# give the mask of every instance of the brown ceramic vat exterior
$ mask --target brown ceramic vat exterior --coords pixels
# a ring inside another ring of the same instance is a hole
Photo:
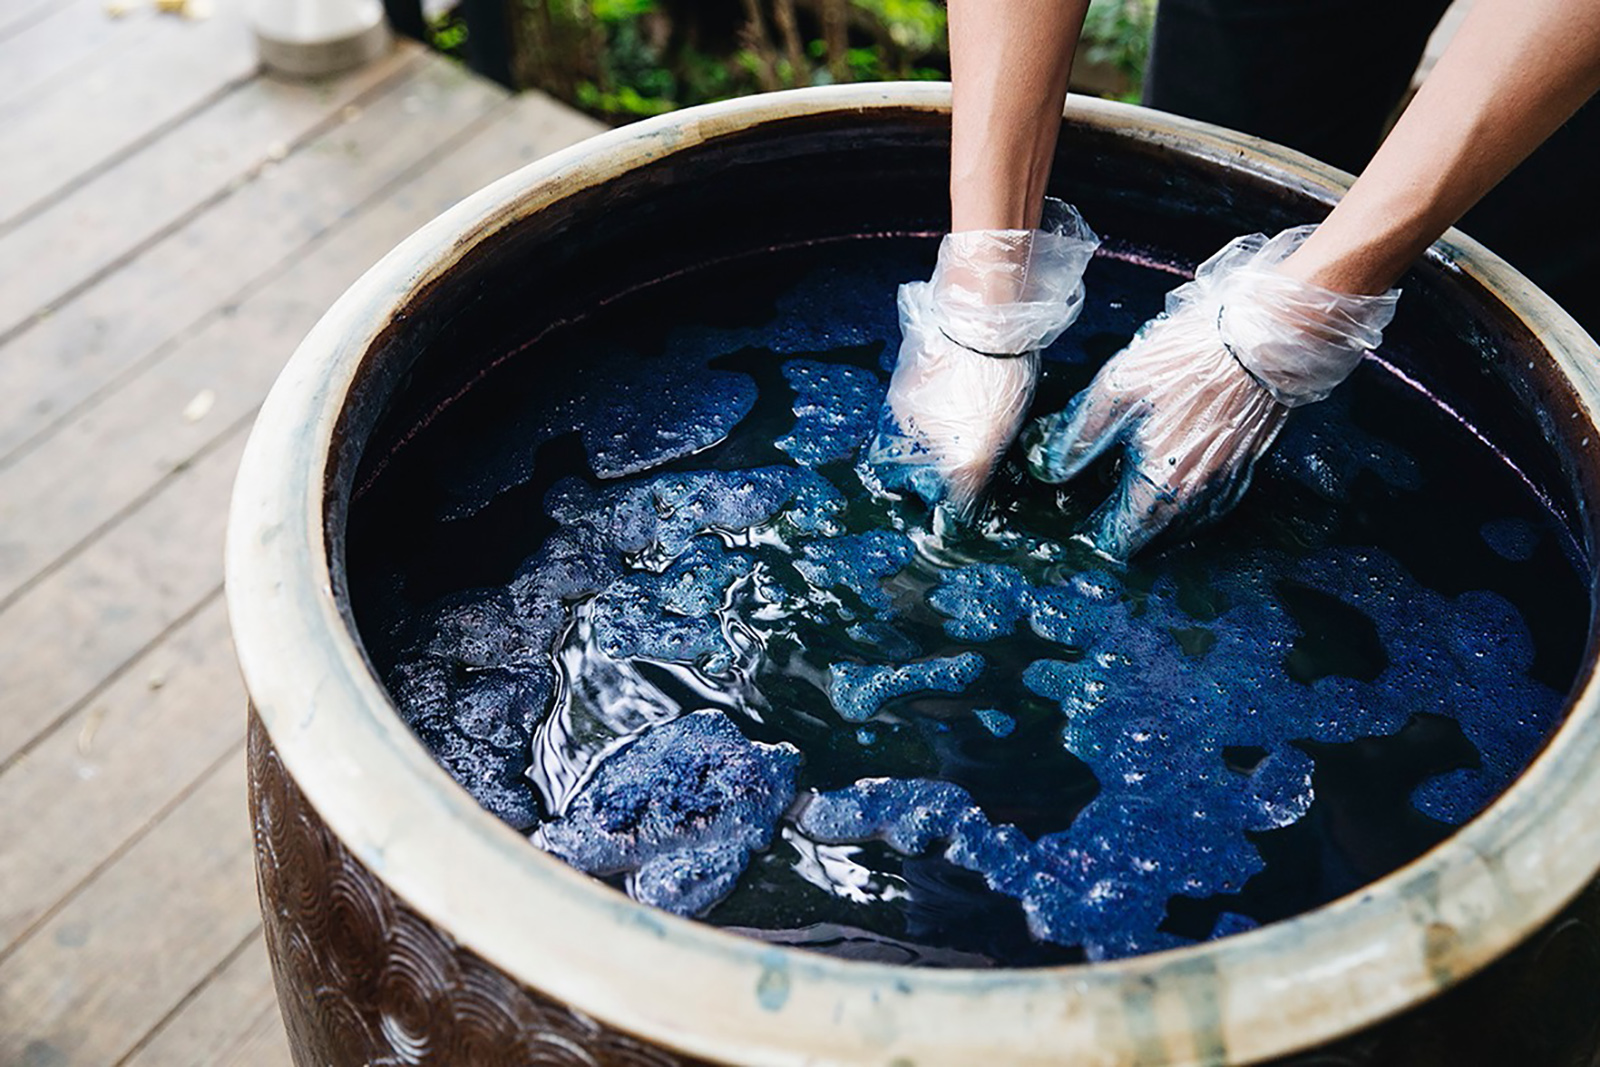
[[[259,718],[252,712],[249,727],[249,789],[266,938],[275,973],[280,1006],[298,1067],[363,1067],[370,1064],[454,1064],[502,1067],[693,1067],[707,1063],[629,1036],[524,985],[460,944],[405,903],[343,846],[306,800],[278,757]],[[1276,1061],[1277,1067],[1470,1067],[1478,1064],[1529,1067],[1592,1067],[1600,1051],[1600,893],[1598,881],[1511,955],[1424,1006],[1324,1048]]]
[[[296,1064],[359,1067],[370,1064],[615,1065],[619,1067],[690,1067],[700,1063],[628,1036],[516,982],[409,907],[343,846],[312,808],[285,769],[258,717],[251,713],[248,731],[249,791],[265,936],[274,970],[281,1011]]]
[[[250,793],[265,930],[296,1064],[825,1065],[1051,1064],[1116,1065],[1275,1063],[1305,1067],[1459,1064],[1593,1065],[1600,1047],[1600,771],[1600,708],[1590,648],[1566,725],[1518,782],[1481,817],[1432,852],[1348,899],[1236,938],[1114,963],[1021,972],[925,971],[840,961],[762,944],[643,908],[542,854],[472,803],[401,724],[366,662],[339,591],[343,506],[375,412],[405,372],[396,338],[429,327],[427,299],[483,250],[550,217],[559,236],[573,204],[621,190],[650,167],[691,166],[696,152],[793,123],[944,122],[949,88],[901,85],[806,91],[701,108],[614,132],[508,177],[431,223],[367,274],[308,336],[263,410],[237,485],[228,548],[229,607],[251,700]],[[1600,500],[1600,392],[1592,378],[1600,350],[1542,295],[1489,254],[1454,232],[1430,254],[1466,303],[1488,304],[1533,357],[1510,385],[1520,403],[1551,414],[1545,432],[1581,505],[1571,519],[1582,543],[1593,544],[1590,501]],[[1073,100],[1066,116],[1075,136],[1118,142],[1154,161],[1178,156],[1253,175],[1303,202],[1329,203],[1347,179],[1270,144],[1125,106]]]

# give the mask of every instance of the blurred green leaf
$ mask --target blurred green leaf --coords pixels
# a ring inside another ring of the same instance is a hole
[[[792,22],[784,22],[774,0],[761,0],[761,23],[751,24],[743,4],[707,4],[691,0],[515,0],[519,5],[519,71],[523,82],[546,90],[598,116],[616,122],[752,92],[773,84],[801,86],[898,78],[936,79],[948,76],[946,13],[941,0],[817,0],[795,4]],[[437,41],[460,47],[462,30],[452,28]],[[795,52],[790,31],[799,34],[799,56]]]
[[[655,0],[591,0],[590,9],[595,19],[603,23],[615,23],[652,13],[656,8]]]
[[[1156,0],[1091,0],[1080,40],[1080,53],[1092,63],[1108,66],[1126,78],[1132,89],[1117,96],[1137,100],[1148,58],[1149,44],[1154,24]]]

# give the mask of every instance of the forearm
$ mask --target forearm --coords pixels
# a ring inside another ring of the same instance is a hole
[[[949,0],[949,27],[954,104],[951,180],[952,230],[1032,229],[1038,226],[1074,53],[1089,0]]]
[[[1294,277],[1344,292],[1383,292],[1440,235],[1575,112],[1600,86],[1600,0],[1478,0],[1444,56],[1370,164],[1323,225],[1280,269]]]

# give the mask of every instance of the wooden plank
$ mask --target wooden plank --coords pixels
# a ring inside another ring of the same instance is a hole
[[[259,1015],[250,1029],[239,1042],[218,1060],[219,1067],[289,1067],[291,1061],[287,1037],[277,1005],[273,1004]]]
[[[82,75],[89,63],[105,64],[113,54],[136,47],[146,47],[161,35],[184,31],[178,18],[160,15],[151,8],[141,8],[116,19],[107,14],[105,0],[70,0],[66,4],[20,23],[15,32],[7,34],[0,30],[0,70],[6,73],[0,81],[0,116],[26,105],[27,100],[58,84],[58,79]]]
[[[213,440],[219,429],[247,416],[260,403],[289,353],[339,293],[400,239],[466,193],[506,170],[524,154],[542,154],[557,145],[544,138],[558,129],[564,138],[589,128],[586,120],[572,121],[564,109],[552,126],[508,122],[475,138],[411,184],[403,186],[315,246],[295,267],[279,274],[238,304],[232,315],[211,320],[146,370],[68,423],[44,444],[0,472],[0,604],[21,589],[67,546],[75,544],[131,505],[176,464]],[[517,103],[506,114],[520,118],[549,116],[552,105]],[[195,400],[205,396],[205,412],[196,418]]]
[[[515,99],[465,144],[352,220],[228,316],[173,350],[156,380],[168,389],[119,390],[97,406],[90,435],[75,437],[37,471],[51,476],[73,509],[65,515],[47,501],[56,545],[68,545],[71,529],[91,533],[0,612],[0,766],[48,731],[107,676],[117,671],[218,585],[221,535],[229,480],[258,393],[302,333],[353,277],[421,223],[481,184],[593,128],[588,122],[538,97]],[[242,413],[205,447],[213,449],[176,476],[151,462],[151,455],[187,465],[192,425],[167,417],[190,403],[196,383],[221,383],[213,409],[201,421],[214,433],[230,424],[226,413]],[[0,521],[5,537],[46,517],[11,510]],[[86,468],[115,468],[129,458],[129,484],[110,482]],[[81,477],[103,488],[89,495],[73,491],[69,483]],[[104,444],[87,454],[78,450],[95,439]],[[254,400],[241,384],[247,380],[257,392]],[[115,437],[132,429],[137,439]],[[0,560],[15,575],[15,561]]]
[[[258,932],[241,952],[233,958],[195,994],[194,998],[155,1031],[146,1043],[117,1067],[244,1067],[247,1063],[283,1067],[290,1062],[287,1041],[279,1014],[263,937]]]
[[[244,802],[245,770],[242,748],[151,832],[0,963],[0,1063],[102,1064],[115,1063],[166,1017],[260,925],[253,876],[253,851]]]
[[[505,94],[446,60],[406,47],[416,64],[360,109],[346,109],[339,127],[325,132],[83,292],[0,347],[0,466],[21,445],[208,316],[225,313],[247,288],[275,270],[370,198],[379,196],[475,125]]]
[[[7,948],[132,839],[145,832],[200,778],[243,741],[246,702],[234,659],[223,602],[219,596],[138,659],[123,675],[0,775],[0,886],[0,953]]]
[[[254,77],[257,67],[254,41],[245,18],[245,0],[217,0],[213,17],[204,20],[174,22],[181,33],[165,34],[150,47],[128,50],[86,76],[66,82],[0,120],[0,141],[6,148],[6,166],[0,169],[0,225],[31,215],[48,196],[105,162]]]
[[[62,4],[62,0],[0,0],[0,39],[21,31],[36,21],[47,17]]]
[[[61,303],[66,297],[149,242],[199,212],[305,140],[338,123],[341,110],[404,69],[414,59],[409,52],[397,52],[324,85],[291,84],[260,78],[222,97],[169,132],[72,189],[65,196],[29,212],[0,236],[0,337]],[[0,188],[0,204],[8,204],[6,191]],[[0,172],[1,188],[12,167]]]
[[[181,622],[220,587],[223,532],[232,479],[249,428],[242,422],[211,452],[172,479],[126,519],[0,613],[0,767],[4,765],[130,663],[165,630]]]

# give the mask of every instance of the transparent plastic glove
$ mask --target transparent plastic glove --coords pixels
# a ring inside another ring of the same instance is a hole
[[[1069,480],[1113,444],[1125,445],[1121,484],[1091,520],[1090,540],[1105,555],[1124,560],[1177,518],[1203,523],[1231,509],[1247,488],[1256,462],[1277,437],[1290,408],[1325,398],[1381,340],[1382,331],[1392,318],[1399,290],[1376,296],[1343,294],[1293,279],[1275,270],[1315,228],[1302,225],[1268,239],[1261,233],[1237,239],[1200,266],[1194,279],[1168,294],[1165,313],[1145,325],[1127,348],[1110,360],[1064,411],[1036,420],[1023,437],[1033,475],[1051,483]]]
[[[1081,277],[1100,242],[1075,209],[1060,201],[1047,199],[1041,230],[966,231],[945,236],[931,280],[900,286],[898,304],[903,339],[888,393],[885,423],[868,454],[869,464],[912,464],[918,477],[908,479],[925,496],[943,499],[961,518],[970,515],[995,465],[1013,440],[1030,405],[1038,374],[1038,352],[1058,338],[1077,317],[1085,300]]]

